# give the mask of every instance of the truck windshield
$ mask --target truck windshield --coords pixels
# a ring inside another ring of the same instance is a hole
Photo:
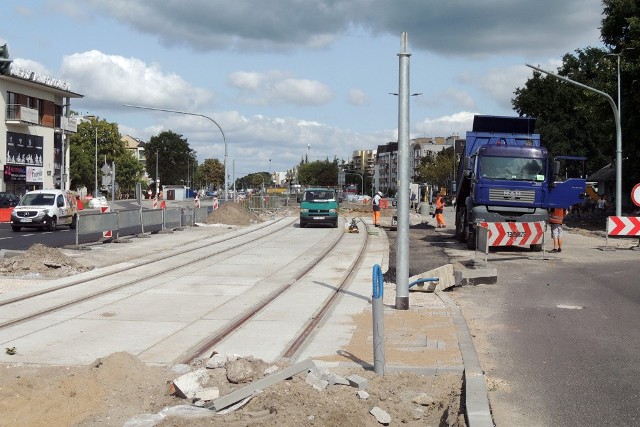
[[[529,181],[545,181],[544,163],[542,159],[518,158],[506,157],[488,157],[480,157],[478,173],[481,178],[490,179],[520,180]]]

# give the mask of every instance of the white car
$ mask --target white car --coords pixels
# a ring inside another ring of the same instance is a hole
[[[98,196],[100,197],[95,197],[89,200],[88,203],[88,208],[93,209],[99,209],[99,208],[104,206],[108,206],[108,202],[105,196]]]

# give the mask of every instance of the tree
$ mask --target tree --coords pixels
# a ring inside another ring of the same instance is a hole
[[[224,164],[217,159],[205,159],[204,163],[198,167],[198,171],[197,172],[200,180],[204,183],[207,188],[212,188],[214,187],[218,189],[224,186]]]
[[[640,73],[640,4],[634,0],[603,0],[604,8],[601,31],[601,37],[607,49],[585,48],[564,56],[562,66],[557,69],[558,74],[607,93],[617,102],[617,56],[606,56],[610,53],[620,54],[622,148],[623,152],[623,188],[630,189],[631,185],[640,181],[640,144],[633,143],[640,138],[640,81],[637,77]],[[588,159],[587,173],[592,173],[609,163],[615,163],[617,145],[614,118],[609,103],[602,97],[559,81],[552,77],[535,72],[522,88],[517,88],[512,103],[518,114],[538,117],[537,132],[541,134],[543,144],[554,154],[585,155]],[[623,190],[626,199],[629,191]]]
[[[298,171],[298,179],[300,184],[307,186],[320,186],[333,187],[337,186],[338,180],[338,161],[335,157],[331,163],[328,159],[321,161],[307,162],[305,163],[301,162]]]
[[[169,130],[162,132],[156,136],[151,137],[149,142],[145,145],[146,167],[149,174],[154,180],[159,176],[161,184],[176,185],[186,181],[190,174],[190,166],[196,163],[195,153],[190,149],[188,142],[180,135]],[[158,166],[156,171],[156,160]]]
[[[421,182],[426,182],[438,188],[442,187],[446,187],[448,182],[452,179],[454,163],[453,164],[454,156],[453,157],[454,151],[452,146],[443,150],[434,155],[434,154],[430,152],[421,159],[421,164],[418,169],[418,174],[417,179]]]
[[[89,191],[94,192],[96,172],[96,129],[97,131],[97,165],[98,187],[102,186],[102,174],[101,167],[105,162],[110,166],[114,161],[116,165],[116,179],[121,191],[131,192],[136,183],[141,177],[143,168],[127,149],[118,130],[118,123],[110,123],[103,119],[94,118],[89,121],[84,121],[78,125],[77,132],[70,137],[70,170],[71,188],[77,188],[86,187]]]

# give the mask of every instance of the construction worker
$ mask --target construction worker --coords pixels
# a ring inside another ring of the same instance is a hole
[[[550,226],[553,242],[553,249],[549,252],[556,253],[561,252],[562,240],[562,227],[563,221],[566,211],[564,208],[555,208],[549,210],[549,220]]]
[[[376,228],[380,226],[379,218],[380,220],[381,209],[380,202],[382,198],[382,192],[378,191],[374,196],[372,200],[373,212],[373,224]]]
[[[437,224],[437,228],[445,228],[446,224],[443,216],[444,204],[441,194],[438,194],[437,197],[435,208],[435,215]]]

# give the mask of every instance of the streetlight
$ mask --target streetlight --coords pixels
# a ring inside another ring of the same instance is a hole
[[[622,157],[621,134],[621,130],[620,128],[619,143],[617,146],[616,153],[616,216],[621,216],[621,177]],[[605,56],[617,56],[617,99],[618,119],[621,124],[621,83],[620,66],[622,53],[626,50],[634,50],[634,48],[624,48],[618,53],[610,53]]]
[[[613,111],[616,128],[616,139],[617,143],[616,156],[616,216],[621,216],[621,184],[622,176],[621,172],[622,154],[621,129],[620,116],[618,108],[614,102],[613,98],[604,92],[547,71],[529,64],[524,64],[528,67],[571,84],[600,95],[606,98],[609,102]]]
[[[365,194],[364,189],[364,182],[363,175],[357,173],[351,172],[345,172],[345,175],[349,174],[359,176],[361,179],[361,190],[363,195]]]
[[[221,133],[223,138],[225,150],[224,159],[224,164],[225,186],[224,190],[225,194],[225,201],[229,200],[228,199],[228,188],[227,165],[227,159],[228,153],[226,137],[223,130],[217,122],[212,118],[205,115],[196,113],[174,110],[165,109],[152,107],[140,106],[125,104],[123,105],[126,107],[167,112],[179,114],[196,116],[205,118],[213,122],[217,126]]]
[[[96,124],[95,133],[95,175],[94,198],[97,197],[98,187],[98,134],[98,129]]]

